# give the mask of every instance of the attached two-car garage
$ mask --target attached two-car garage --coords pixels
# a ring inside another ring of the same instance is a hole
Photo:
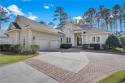
[[[54,39],[56,40],[43,39],[37,39],[36,41],[36,45],[37,43],[40,47],[40,50],[53,49],[59,48],[59,44],[58,40]]]

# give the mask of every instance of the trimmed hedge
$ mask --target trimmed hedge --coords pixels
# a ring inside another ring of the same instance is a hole
[[[10,50],[11,45],[9,44],[2,44],[1,46],[0,44],[0,48],[2,51],[6,51]]]
[[[82,47],[84,49],[88,49],[89,45],[90,44],[83,44]]]
[[[64,48],[67,49],[72,47],[72,44],[62,44],[61,43],[60,48]]]
[[[90,47],[94,47],[95,50],[99,50],[100,48],[100,44],[90,44]]]

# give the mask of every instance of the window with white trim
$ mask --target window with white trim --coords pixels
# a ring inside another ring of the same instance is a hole
[[[98,35],[96,38],[96,42],[100,42],[100,37]]]
[[[67,27],[67,32],[71,32],[72,30],[72,28],[70,26],[68,29]]]
[[[100,36],[93,36],[92,38],[92,42],[95,43],[99,43],[100,41]]]
[[[66,43],[71,43],[71,37],[67,37],[66,39]]]

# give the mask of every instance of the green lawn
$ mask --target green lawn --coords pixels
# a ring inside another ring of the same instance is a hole
[[[122,48],[115,48],[115,50],[122,52],[125,50]]]
[[[10,55],[0,54],[0,65],[6,64],[18,61],[29,58],[35,56],[33,55]]]
[[[108,77],[103,79],[104,80],[102,80],[97,83],[121,83],[121,80],[122,82],[125,78],[125,70],[121,71],[120,71],[113,74]]]

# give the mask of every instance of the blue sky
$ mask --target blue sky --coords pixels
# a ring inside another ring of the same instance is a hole
[[[19,14],[29,18],[35,20],[39,22],[40,21],[45,21],[47,23],[51,22],[52,20],[53,22],[53,17],[52,17],[57,6],[62,6],[64,8],[65,12],[67,12],[70,17],[71,15],[71,19],[75,18],[78,19],[83,15],[85,11],[86,11],[90,8],[92,7],[98,9],[98,8],[100,5],[104,5],[108,8],[113,8],[111,7],[115,5],[116,4],[120,4],[120,5],[124,3],[125,3],[125,1],[123,0],[5,0],[2,2],[0,2],[0,5],[4,6],[4,7],[14,16],[10,18],[10,21],[10,22],[6,23],[2,24],[2,28],[7,29],[9,24],[14,21],[15,18],[17,14]],[[59,24],[58,23],[56,20],[55,25]]]

